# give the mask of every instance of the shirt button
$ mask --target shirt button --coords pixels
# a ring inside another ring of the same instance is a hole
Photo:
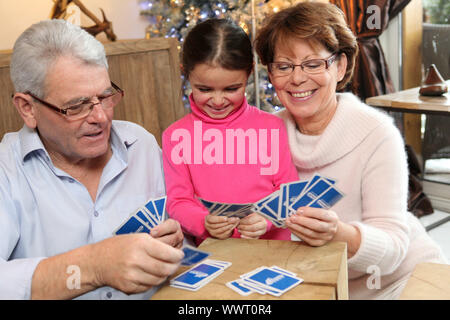
[[[97,212],[95,209],[94,214],[94,216],[97,217],[99,216],[98,210]]]
[[[113,292],[107,292],[106,295],[107,298],[110,299],[111,299],[113,294],[111,293]]]

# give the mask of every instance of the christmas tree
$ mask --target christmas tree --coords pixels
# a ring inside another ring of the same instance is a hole
[[[141,10],[141,14],[147,17],[150,23],[146,31],[147,38],[160,37],[173,37],[178,39],[181,45],[190,29],[200,22],[210,18],[227,18],[233,20],[243,28],[249,35],[252,40],[255,35],[255,31],[259,28],[262,21],[269,15],[293,4],[299,1],[291,0],[222,0],[217,1],[195,0],[146,0],[140,2]],[[255,55],[255,69],[249,79],[246,94],[249,103],[269,112],[274,112],[280,108],[280,104],[272,87],[268,79],[266,68],[260,64]],[[188,97],[190,90],[188,83],[184,81],[184,104],[188,105]]]

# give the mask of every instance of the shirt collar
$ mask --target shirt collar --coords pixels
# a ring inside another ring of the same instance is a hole
[[[36,129],[32,129],[24,125],[19,132],[20,144],[21,157],[23,162],[25,162],[27,157],[33,153],[40,150],[45,154],[48,159],[50,159],[47,151],[44,146],[42,141],[37,133]],[[113,121],[111,128],[111,137],[110,139],[113,150],[117,151],[119,157],[126,163],[128,158],[127,153],[128,148],[138,140],[137,136],[133,134],[130,130],[121,130],[121,126],[117,126],[116,121]]]

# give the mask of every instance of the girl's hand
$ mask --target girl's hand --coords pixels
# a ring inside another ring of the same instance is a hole
[[[211,236],[218,239],[225,239],[229,238],[232,234],[234,229],[239,225],[240,219],[235,217],[233,218],[222,216],[207,215],[205,218],[205,227]]]
[[[337,215],[334,211],[317,208],[305,207],[300,207],[295,214],[286,219],[286,225],[291,232],[307,243],[312,246],[321,246],[327,243],[333,239],[338,231],[339,219]]]
[[[260,215],[256,213],[252,213],[241,220],[238,227],[238,231],[240,232],[242,238],[257,239],[261,236],[266,233],[267,229],[267,222],[265,218]]]

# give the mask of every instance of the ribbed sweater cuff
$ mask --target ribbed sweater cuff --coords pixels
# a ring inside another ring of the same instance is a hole
[[[386,253],[387,247],[386,233],[381,230],[359,222],[351,222],[350,224],[358,228],[361,234],[361,242],[360,247],[354,256],[348,260],[348,268],[360,272],[367,273],[368,266],[377,266],[382,269],[381,262]]]

